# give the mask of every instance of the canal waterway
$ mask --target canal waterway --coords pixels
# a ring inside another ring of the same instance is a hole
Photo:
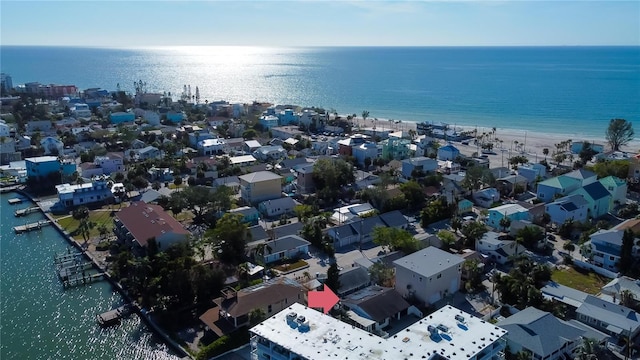
[[[40,212],[17,218],[13,216],[16,210],[34,206],[28,200],[18,205],[9,205],[7,199],[24,196],[14,193],[0,194],[0,360],[19,359],[136,359],[175,360],[179,357],[170,349],[135,315],[123,320],[121,324],[110,328],[100,328],[96,321],[96,314],[110,310],[123,304],[123,299],[106,280],[87,285],[64,289],[55,271],[54,254],[68,251],[71,247],[64,237],[52,226],[45,226],[40,230],[18,235],[13,232],[13,227],[46,219]]]

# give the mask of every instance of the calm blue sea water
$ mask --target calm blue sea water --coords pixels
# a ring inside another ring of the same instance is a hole
[[[521,129],[602,137],[609,119],[619,117],[638,123],[640,119],[640,47],[515,47],[337,48],[188,47],[141,49],[136,50],[58,47],[4,47],[0,48],[1,71],[12,75],[15,84],[33,81],[44,83],[71,83],[83,88],[98,87],[115,90],[118,83],[126,90],[132,90],[134,81],[142,79],[151,91],[169,91],[178,95],[186,84],[199,87],[202,99],[240,101],[264,100],[280,104],[294,104],[335,108],[341,113],[358,113],[368,109],[371,117],[388,118],[416,121],[444,121],[461,125]]]
[[[68,244],[53,227],[46,227],[39,231],[18,235],[14,234],[12,227],[45,219],[41,213],[35,213],[18,219],[12,215],[15,210],[33,205],[26,203],[14,206],[8,205],[7,200],[18,195],[12,193],[0,194],[0,360],[47,359],[91,360],[98,359],[136,359],[163,360],[178,359],[146,326],[136,315],[124,320],[121,325],[104,329],[97,325],[95,315],[122,305],[123,299],[106,281],[64,290],[56,274],[53,259],[54,253],[66,252]]]

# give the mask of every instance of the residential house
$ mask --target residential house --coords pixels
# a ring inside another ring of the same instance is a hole
[[[619,230],[615,229],[602,229],[590,235],[590,240],[584,243],[582,248],[586,253],[584,255],[590,258],[592,263],[605,269],[616,272],[618,269],[618,264],[621,258],[623,230]]]
[[[472,195],[473,200],[476,205],[486,208],[490,208],[494,203],[500,201],[500,194],[498,190],[494,188],[487,188],[477,191],[475,191]]]
[[[396,270],[396,279],[395,288],[403,297],[408,298],[414,297],[419,300],[427,304],[432,304],[446,297],[455,293],[459,290],[461,283],[461,270],[464,259],[461,257],[431,246],[397,260],[393,262]]]
[[[93,176],[104,175],[109,175],[115,172],[124,172],[125,168],[122,157],[120,157],[113,155],[108,156],[96,156],[93,163],[86,163],[80,164],[81,172],[81,177],[89,178]]]
[[[611,195],[602,183],[596,181],[575,190],[571,194],[581,195],[587,201],[588,217],[594,218],[598,218],[606,214],[611,210],[610,206],[613,204]]]
[[[341,155],[349,156],[353,155],[353,148],[361,145],[367,142],[369,137],[364,135],[358,134],[354,134],[347,138],[343,139],[337,141],[338,149],[338,153]]]
[[[355,219],[355,221],[328,229],[327,234],[333,241],[335,248],[339,248],[353,244],[364,244],[372,240],[373,229],[377,226],[401,228],[406,228],[408,223],[407,219],[397,210],[380,215],[369,217],[362,219]]]
[[[285,149],[281,146],[262,146],[255,151],[251,154],[258,160],[266,162],[270,161],[283,159],[287,157],[287,153]]]
[[[229,213],[242,215],[242,222],[254,225],[258,224],[260,218],[260,214],[256,208],[248,206],[242,206],[244,207],[239,207],[228,211]]]
[[[402,296],[398,292],[391,288],[386,288],[378,286],[371,286],[344,297],[341,301],[341,305],[346,309],[351,323],[364,330],[377,335],[384,335],[385,333],[383,329],[390,325],[391,319],[399,320],[402,315],[406,315],[410,306]]]
[[[460,156],[460,151],[456,147],[449,143],[449,144],[446,145],[439,148],[438,147],[437,155],[437,159],[440,160],[454,160]]]
[[[286,214],[294,214],[294,209],[297,204],[291,197],[284,197],[276,199],[269,200],[259,203],[258,208],[263,215],[268,218],[272,218],[280,216]]]
[[[516,193],[521,193],[527,190],[528,185],[528,181],[525,177],[518,174],[512,174],[497,179],[497,183],[496,187],[500,190],[503,195],[512,197],[516,195]]]
[[[197,143],[197,149],[204,155],[213,155],[221,153],[226,149],[226,143],[224,139],[214,138],[202,140]]]
[[[581,181],[575,178],[561,175],[557,177],[551,178],[538,183],[536,192],[538,199],[539,199],[546,203],[552,202],[558,197],[562,197],[568,195],[581,186]]]
[[[280,198],[282,194],[282,178],[281,176],[268,171],[261,171],[240,176],[240,191],[242,199],[247,203],[253,204],[268,200]]]
[[[312,124],[315,124],[316,129],[322,129],[326,121],[325,116],[319,115],[316,111],[308,109],[304,109],[301,113],[298,114],[298,123],[309,128],[310,128]]]
[[[504,218],[508,218],[512,221],[521,220],[530,220],[530,215],[528,210],[522,206],[518,204],[506,204],[500,206],[489,209],[489,213],[486,221],[488,225],[496,229],[501,229],[500,221]]]
[[[147,160],[151,159],[155,159],[159,158],[163,156],[162,152],[157,148],[153,146],[147,146],[143,148],[136,151],[135,150],[135,154],[134,158],[139,161]]]
[[[637,305],[640,300],[640,280],[635,279],[627,276],[622,276],[612,280],[601,288],[601,293],[610,297],[614,303],[620,303],[624,295],[624,291],[630,293],[632,298],[632,303]]]
[[[581,305],[589,295],[589,294],[564,285],[559,284],[553,281],[548,281],[540,290],[544,298],[548,300],[560,302],[570,307],[569,310],[573,311]]]
[[[229,139],[225,139],[225,141],[227,145],[227,150],[225,151],[232,152],[241,152],[243,151],[244,139],[242,138],[227,138]]]
[[[249,287],[237,291],[231,288],[224,288],[221,297],[214,299],[215,306],[200,316],[200,320],[212,331],[218,336],[223,336],[230,333],[239,328],[249,325],[249,314],[254,310],[260,309],[266,316],[270,317],[295,303],[305,303],[305,293],[304,288],[294,281],[285,277],[281,277],[271,281]]]
[[[107,183],[109,178],[105,176],[91,178],[91,182],[80,184],[70,184],[66,183],[55,186],[59,201],[60,207],[65,208],[70,208],[82,205],[89,205],[97,203],[104,203],[113,197],[111,190]]]
[[[237,156],[229,157],[230,162],[232,166],[238,166],[242,167],[251,166],[255,164],[256,164],[257,160],[256,159],[253,155],[240,155],[242,156]]]
[[[637,154],[630,157],[629,162],[629,170],[628,175],[629,179],[632,179],[636,181],[640,180],[640,154]]]
[[[589,295],[582,304],[576,310],[576,317],[578,321],[597,329],[617,339],[622,339],[629,338],[634,339],[640,331],[640,318],[635,311],[626,307],[603,300],[591,295]]]
[[[212,187],[226,186],[228,187],[235,193],[239,192],[240,186],[240,181],[238,177],[236,176],[229,176],[227,177],[217,178],[213,180]]]
[[[256,150],[260,148],[262,146],[258,141],[254,140],[247,140],[246,142],[245,140],[243,147],[243,151],[246,153],[252,153]]]
[[[435,172],[438,168],[438,163],[436,160],[432,159],[422,156],[416,157],[402,160],[402,168],[401,173],[403,178],[407,179],[411,179],[413,177],[420,177],[425,175],[429,173]]]
[[[64,150],[64,146],[63,142],[56,138],[50,136],[42,139],[40,144],[44,150],[44,155],[53,155],[55,156],[62,155]]]
[[[146,248],[150,239],[155,239],[157,245],[160,250],[164,250],[174,244],[181,242],[188,241],[190,233],[176,220],[159,205],[148,204],[141,201],[137,201],[116,213],[114,221],[114,232],[121,241],[137,250],[142,250]]]
[[[336,291],[333,289],[338,296],[343,297],[365,288],[369,287],[371,284],[371,280],[369,272],[365,268],[359,267],[352,267],[352,268],[340,271],[339,278],[340,288]]]
[[[354,173],[355,184],[355,188],[358,190],[367,188],[373,185],[379,184],[381,180],[379,176],[366,171],[356,170]]]
[[[622,179],[613,176],[609,176],[598,180],[607,190],[611,196],[611,203],[609,207],[610,210],[614,209],[617,206],[626,203],[627,189],[627,183]]]
[[[377,146],[379,145],[369,142],[365,143],[359,145],[352,148],[352,153],[357,163],[361,166],[365,166],[365,159],[368,159],[370,166],[374,160],[378,158],[382,155],[382,148]]]
[[[114,112],[109,115],[109,119],[112,124],[119,124],[123,123],[132,122],[135,120],[135,114],[132,112]]]
[[[597,181],[597,175],[593,172],[583,169],[577,169],[563,175],[562,176],[576,179],[580,181],[580,186],[583,187],[587,185],[591,184]]]
[[[469,200],[465,199],[461,199],[463,200],[459,201],[457,206],[456,213],[459,215],[467,213],[472,213],[473,211],[473,203]]]
[[[285,125],[297,125],[299,120],[299,115],[295,113],[292,109],[285,109],[275,114],[278,118],[280,126]]]
[[[368,202],[363,204],[354,204],[341,207],[335,209],[330,219],[334,223],[339,225],[357,220],[358,217],[363,217],[375,211],[375,210]]]
[[[411,142],[410,140],[395,138],[390,138],[382,141],[382,158],[389,160],[395,159],[396,160],[401,160],[406,159],[414,155],[411,150],[410,146]]]
[[[53,127],[51,120],[30,120],[25,125],[25,129],[27,134],[32,134],[36,132],[47,134],[52,133]]]
[[[288,235],[286,236],[277,238],[277,239],[265,242],[265,249],[262,261],[266,264],[287,259],[296,259],[300,257],[305,256],[309,253],[309,248],[310,242],[296,235]]]
[[[518,166],[517,173],[522,177],[526,178],[528,185],[536,184],[536,181],[544,179],[546,175],[546,168],[543,164],[535,163],[533,164],[526,164]]]
[[[529,307],[500,321],[497,325],[507,331],[506,338],[511,353],[516,353],[522,351],[526,352],[531,359],[562,360],[569,358],[573,359],[575,355],[573,351],[581,345],[586,334],[585,330],[570,323],[556,318],[553,314]]]
[[[90,118],[92,114],[91,110],[88,104],[84,103],[77,103],[72,107],[70,109],[71,113],[73,117],[78,118]]]
[[[545,205],[545,212],[549,214],[552,223],[558,224],[562,224],[569,219],[571,219],[576,222],[584,222],[587,220],[588,210],[588,203],[584,198],[584,197],[578,194],[565,196]]]
[[[279,121],[278,117],[271,115],[264,115],[259,118],[259,119],[258,123],[264,128],[262,129],[268,130],[279,126]]]
[[[524,247],[519,245],[514,241],[500,239],[501,234],[491,231],[489,231],[483,235],[481,239],[477,240],[476,239],[475,250],[484,255],[488,256],[490,260],[503,265],[511,261],[512,257],[517,254],[525,251]]]
[[[47,180],[47,177],[51,174],[60,174],[62,177],[72,175],[76,170],[76,165],[74,162],[61,160],[57,157],[53,156],[43,156],[39,157],[25,158],[26,172],[27,178],[34,178],[38,180]]]
[[[270,129],[273,138],[278,138],[282,140],[285,140],[289,138],[294,138],[298,135],[304,135],[305,133],[299,130],[298,126],[278,126]]]
[[[313,192],[315,189],[315,184],[313,178],[314,164],[308,163],[310,164],[295,165],[293,169],[296,175],[296,187],[298,192],[302,194],[307,194]]]
[[[192,131],[188,132],[188,140],[190,146],[196,148],[200,142],[211,139],[217,139],[217,135],[208,132],[196,126],[192,126]],[[187,126],[182,127],[187,129]],[[222,140],[224,139],[219,139]],[[224,149],[219,149],[222,150]]]
[[[185,119],[185,115],[183,112],[179,111],[175,111],[171,110],[172,111],[169,111],[165,114],[168,121],[175,124],[175,123],[179,123]]]

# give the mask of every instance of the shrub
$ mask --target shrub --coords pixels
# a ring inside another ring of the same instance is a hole
[[[250,338],[249,332],[247,328],[242,328],[232,334],[223,336],[219,338],[210,344],[202,348],[196,357],[197,360],[206,360],[224,353],[239,347],[249,342]]]

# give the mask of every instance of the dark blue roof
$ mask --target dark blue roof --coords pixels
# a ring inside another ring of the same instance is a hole
[[[567,202],[562,205],[562,207],[567,211],[574,211],[578,208],[577,207],[573,202]]]
[[[595,182],[590,184],[583,187],[585,191],[592,199],[597,200],[598,200],[610,195],[610,194],[606,188],[599,182]]]

